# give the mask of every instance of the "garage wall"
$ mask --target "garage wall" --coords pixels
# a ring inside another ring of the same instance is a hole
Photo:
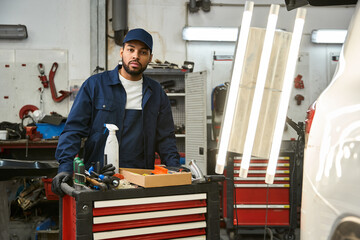
[[[182,40],[182,30],[184,26],[210,26],[239,27],[242,15],[244,1],[234,0],[212,0],[211,12],[206,13],[201,10],[196,13],[188,13],[186,4],[189,0],[137,0],[128,2],[128,22],[129,28],[142,27],[148,30],[154,37],[154,59],[171,62],[181,66],[185,60],[195,61],[195,71],[207,71],[208,101],[207,112],[210,116],[210,95],[212,88],[218,84],[230,80],[232,62],[213,62],[213,55],[233,55],[235,43],[186,42]],[[69,89],[73,86],[83,81],[91,74],[90,65],[90,18],[97,18],[90,15],[90,1],[86,0],[73,1],[69,0],[58,1],[52,0],[2,0],[0,10],[0,24],[24,24],[28,27],[29,39],[16,41],[0,40],[0,49],[13,50],[25,50],[58,51],[66,53],[65,72],[59,75],[65,74],[59,81],[59,86]],[[305,87],[302,91],[306,99],[297,107],[294,100],[291,104],[288,115],[296,121],[303,121],[306,110],[330,81],[332,65],[329,61],[329,55],[340,51],[341,46],[335,45],[315,45],[310,42],[310,34],[313,29],[324,28],[331,28],[346,29],[355,7],[307,7],[308,11],[302,44],[300,52],[305,56],[302,63],[303,79]],[[20,121],[16,117],[6,118],[10,116],[15,116],[19,110],[18,106],[28,104],[27,99],[32,99],[41,85],[37,76],[37,69],[32,69],[32,75],[22,77],[19,81],[19,86],[27,87],[21,102],[9,112],[8,108],[11,99],[3,99],[9,91],[4,84],[0,86],[0,100],[2,120]],[[291,32],[296,11],[289,12],[285,9],[283,0],[257,0],[255,6],[252,27],[265,27],[270,3],[282,4],[277,27]],[[119,61],[119,46],[115,45],[112,39],[108,37],[108,69],[113,69]],[[43,92],[48,100],[47,113],[52,109],[57,109],[66,116],[69,110],[69,100],[59,104],[51,102],[50,90]],[[111,15],[108,11],[109,36],[111,33]],[[284,138],[296,137],[296,133],[289,131]],[[50,70],[52,59],[46,66],[46,74]],[[38,95],[33,100],[35,105],[39,101]],[[112,0],[106,0],[110,6]],[[1,83],[8,80],[3,77]],[[54,108],[55,104],[61,108]]]
[[[38,88],[43,87],[38,77],[39,73],[37,67],[40,62],[44,64],[47,76],[54,61],[59,62],[59,67],[54,77],[57,91],[62,90],[70,91],[70,86],[74,83],[80,83],[90,75],[90,1],[86,0],[73,1],[69,0],[60,1],[50,0],[2,0],[0,4],[0,24],[21,24],[26,25],[29,37],[24,40],[8,40],[0,39],[0,58],[1,62],[0,69],[0,109],[1,121],[20,122],[18,112],[23,105],[32,104],[40,109],[40,92]],[[69,98],[59,103],[53,102],[49,87],[43,91],[44,108],[45,114],[55,111],[63,115],[67,116],[69,109]]]
[[[90,72],[89,68],[90,30],[90,1],[86,0],[79,0],[75,1],[67,0],[60,1],[52,0],[2,0],[0,10],[0,24],[23,24],[27,26],[29,37],[25,40],[14,41],[6,40],[0,40],[0,47],[10,49],[60,49],[67,50],[69,54],[68,60],[69,62],[69,79],[79,79],[88,77]]]
[[[163,62],[166,61],[177,64],[181,67],[183,62],[186,60],[186,46],[185,41],[182,40],[182,30],[186,23],[187,17],[187,9],[186,4],[187,0],[140,0],[132,1],[128,0],[128,23],[129,29],[138,28],[145,28],[153,37],[153,60],[157,59]],[[119,54],[120,46],[115,45],[113,39],[108,39],[108,68],[112,69],[116,66],[120,59]],[[108,1],[109,4],[108,17],[110,20],[112,16],[111,9],[111,1]],[[109,34],[113,35],[111,27],[111,23],[109,20]]]

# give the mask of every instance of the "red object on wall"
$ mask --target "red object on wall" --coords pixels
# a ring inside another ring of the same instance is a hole
[[[44,67],[42,63],[39,63],[38,65],[38,69],[40,73],[40,75],[38,76],[40,80],[44,87],[44,88],[48,88],[48,84],[49,82],[46,75],[45,74]]]
[[[25,115],[26,115],[30,112],[34,112],[34,111],[39,109],[36,106],[32,105],[25,105],[20,109],[19,114],[20,119],[23,119]]]
[[[66,98],[66,97],[70,96],[71,92],[67,91],[61,90],[58,92],[62,95],[58,96],[57,95],[54,79],[55,74],[58,67],[58,63],[54,62],[50,71],[49,76],[49,81],[51,93],[52,97],[55,102],[60,102]]]
[[[304,87],[304,83],[302,79],[302,75],[298,74],[297,77],[296,76],[294,80],[295,88],[299,89],[303,89]]]
[[[300,94],[297,94],[295,97],[296,102],[297,100],[297,105],[301,105],[301,103],[304,99],[304,96]]]
[[[57,70],[58,66],[58,62],[54,62],[49,73],[49,80],[48,80],[46,75],[45,74],[44,67],[42,63],[40,63],[38,64],[38,68],[40,75],[38,76],[40,80],[44,87],[44,88],[48,88],[49,84],[50,86],[50,87],[52,98],[55,102],[60,102],[69,96],[70,96],[71,92],[69,91],[60,90],[59,93],[62,95],[58,96],[57,93],[54,80],[55,74]]]

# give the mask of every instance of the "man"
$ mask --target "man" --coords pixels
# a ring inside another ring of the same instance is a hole
[[[168,166],[179,167],[179,155],[177,151],[174,130],[174,124],[169,99],[159,83],[143,75],[143,73],[152,59],[153,40],[151,35],[143,29],[138,28],[128,32],[124,39],[120,54],[122,61],[122,65],[117,66],[114,70],[101,73],[90,77],[83,83],[70,112],[63,132],[60,137],[55,156],[59,163],[58,174],[53,178],[52,188],[53,192],[61,196],[64,194],[60,187],[61,182],[68,182],[72,177],[74,156],[79,152],[82,138],[87,138],[84,149],[84,162],[87,169],[96,161],[103,165],[105,144],[108,134],[104,134],[105,129],[104,123],[115,124],[119,129],[116,134],[119,142],[119,160],[120,166],[115,167],[145,168],[150,169],[154,168],[155,152],[159,153],[162,163]]]

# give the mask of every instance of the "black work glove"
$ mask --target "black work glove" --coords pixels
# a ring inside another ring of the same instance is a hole
[[[190,169],[184,166],[177,167],[167,166],[166,167],[167,169],[171,171],[180,172],[191,172]]]
[[[99,174],[101,174],[107,176],[111,176],[115,174],[115,168],[116,170],[115,166],[112,165],[114,164],[109,164],[105,165],[100,171]]]
[[[61,197],[62,197],[66,194],[62,191],[61,187],[61,183],[67,183],[70,185],[72,185],[72,173],[66,172],[60,172],[53,178],[51,188],[52,192],[53,192]]]

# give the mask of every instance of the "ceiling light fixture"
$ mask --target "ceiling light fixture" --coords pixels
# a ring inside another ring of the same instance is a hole
[[[321,29],[317,30],[313,30],[311,34],[311,42],[321,44],[321,43],[326,44],[343,44],[345,40],[347,34],[347,30],[333,29]]]
[[[185,27],[183,30],[182,34],[183,40],[190,41],[217,41],[236,42],[238,33],[238,28],[222,27]]]
[[[28,36],[27,29],[25,25],[8,25],[0,24],[0,39],[26,39]]]

